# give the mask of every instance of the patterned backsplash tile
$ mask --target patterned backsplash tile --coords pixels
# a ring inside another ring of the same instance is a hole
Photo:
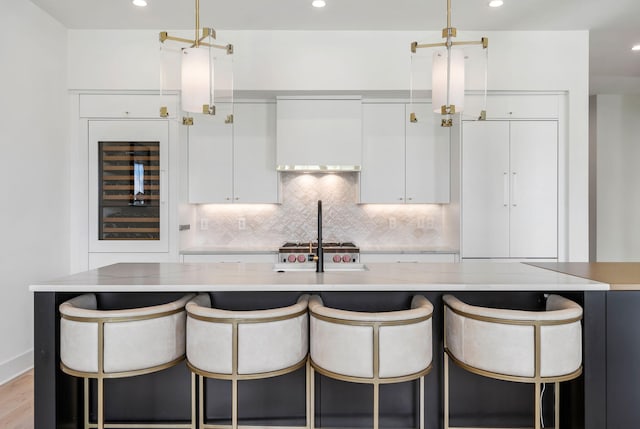
[[[456,238],[448,232],[445,205],[385,205],[357,204],[358,173],[326,174],[312,174],[282,173],[282,204],[272,205],[196,205],[196,230],[194,246],[217,246],[267,248],[276,248],[286,241],[308,241],[317,239],[317,200],[323,200],[323,240],[328,241],[352,241],[362,248],[432,248],[455,247]],[[206,219],[207,230],[201,229],[200,219]],[[244,229],[239,228],[244,222]]]

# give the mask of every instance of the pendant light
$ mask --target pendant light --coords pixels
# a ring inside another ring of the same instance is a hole
[[[443,116],[440,126],[447,127],[453,126],[452,115],[464,112],[465,75],[465,55],[461,48],[463,46],[477,45],[482,47],[485,53],[485,72],[484,105],[486,105],[486,86],[488,39],[484,37],[479,41],[453,41],[457,34],[457,29],[451,26],[451,0],[447,0],[447,27],[442,32],[443,42],[427,44],[411,43],[411,53],[415,55],[418,49],[427,48],[434,48],[432,67],[432,102],[435,112]],[[486,119],[486,111],[484,107],[480,114],[479,119]],[[418,122],[414,112],[410,116],[411,122]],[[411,93],[413,94],[413,87]]]
[[[233,55],[233,44],[221,45],[215,43],[216,33],[213,28],[200,28],[199,5],[199,0],[195,0],[195,36],[194,40],[171,36],[166,32],[161,32],[159,37],[161,44],[168,40],[190,45],[181,50],[181,100],[182,110],[191,113],[201,113],[211,115],[216,115],[214,92],[215,79],[213,49],[225,50],[227,55]],[[192,123],[192,118],[185,118],[184,123],[188,125]],[[167,116],[166,107],[162,107],[161,116]],[[232,117],[227,117],[227,122],[232,122]]]

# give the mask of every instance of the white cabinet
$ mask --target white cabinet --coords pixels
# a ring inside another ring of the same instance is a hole
[[[175,96],[171,95],[157,96],[159,95],[135,94],[81,94],[79,97],[79,111],[80,117],[87,118],[160,118],[160,108],[163,106],[167,107],[168,117],[173,118],[177,117],[177,100]]]
[[[463,122],[462,140],[462,258],[556,258],[558,253],[558,128],[557,121],[480,121],[482,122]]]
[[[317,166],[322,166],[330,169],[338,167],[349,169],[359,168],[361,164],[362,136],[362,106],[360,98],[345,97],[308,98],[300,97],[279,97],[277,101],[277,164],[279,170]]]
[[[449,203],[450,169],[450,129],[440,127],[431,109],[431,104],[380,103],[380,104],[363,104],[363,166],[361,176],[361,203]],[[409,110],[416,113],[419,122],[413,123],[409,121]]]
[[[275,264],[277,261],[277,253],[243,253],[237,252],[235,253],[230,253],[226,254],[222,253],[212,254],[195,254],[191,253],[182,255],[182,262],[187,263],[270,263]]]
[[[559,117],[560,113],[560,96],[555,94],[529,94],[525,95],[511,94],[488,94],[487,99],[486,110],[487,118],[492,119],[555,119]],[[465,112],[480,112],[483,108],[484,96],[478,95],[469,95],[465,97]],[[463,118],[466,114],[467,113],[463,113]]]
[[[201,117],[188,129],[189,153],[188,159],[189,195],[189,203],[278,203],[278,180],[275,165],[275,103],[236,103],[234,107],[234,124],[226,124],[217,119]]]

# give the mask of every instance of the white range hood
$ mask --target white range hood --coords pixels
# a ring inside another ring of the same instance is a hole
[[[277,97],[277,169],[281,171],[322,172],[360,171],[362,159],[362,97],[346,96],[337,96],[315,97],[295,96],[295,97]]]

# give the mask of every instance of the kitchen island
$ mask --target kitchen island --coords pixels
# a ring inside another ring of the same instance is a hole
[[[368,264],[364,271],[306,272],[276,272],[271,264],[117,264],[30,286],[35,295],[35,428],[82,427],[81,382],[59,371],[59,324],[58,305],[71,297],[87,292],[97,293],[103,306],[115,308],[151,305],[188,292],[208,292],[216,306],[234,310],[266,308],[291,304],[300,293],[320,293],[328,306],[361,311],[389,311],[405,308],[414,294],[423,294],[434,304],[433,327],[433,370],[426,378],[426,424],[428,428],[442,428],[442,294],[450,292],[472,304],[532,310],[543,309],[545,293],[559,293],[580,303],[584,309],[584,375],[562,386],[563,427],[604,428],[599,416],[605,404],[603,387],[606,383],[603,357],[606,351],[603,336],[607,284],[518,263],[459,263],[425,264],[418,263]],[[459,370],[452,370],[452,425],[470,425],[474,417],[481,416],[483,425],[529,426],[533,413],[532,386],[485,379]],[[156,416],[160,419],[183,420],[189,417],[189,396],[181,393],[189,390],[189,372],[184,364],[173,369],[143,377],[115,380],[107,386],[107,417],[113,420],[135,420],[144,416]],[[321,377],[318,384],[317,426],[370,426],[370,393],[366,386],[334,381]],[[286,397],[292,386],[304,385],[304,373],[298,372],[274,380],[254,381],[241,389],[241,408],[248,411],[239,417],[242,424],[296,425],[303,421],[304,405],[299,399],[289,401],[289,408],[256,401],[251,390],[267,391],[271,398]],[[415,385],[387,385],[381,393],[381,421],[392,427],[414,427]],[[229,415],[229,395],[225,383],[211,383],[206,386],[214,391],[210,408],[223,423]],[[153,391],[154,383],[172,383],[174,393],[169,398],[152,396],[143,404],[130,407],[124,393]],[[552,394],[545,397],[545,417],[551,408]]]

